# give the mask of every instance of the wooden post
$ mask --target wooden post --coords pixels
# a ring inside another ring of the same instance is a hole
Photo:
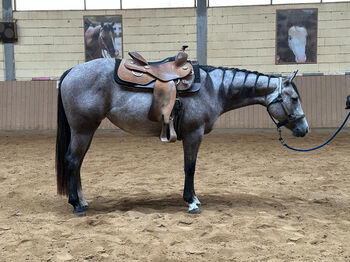
[[[4,64],[5,71],[4,75],[6,81],[15,80],[15,75],[14,54],[14,44],[12,43],[3,43],[4,47]],[[10,0],[2,0],[2,20],[6,22],[12,22],[13,20],[12,5],[12,1]]]
[[[196,9],[197,13],[197,59],[200,65],[206,65],[207,63],[207,3],[206,5],[207,0],[198,0]]]

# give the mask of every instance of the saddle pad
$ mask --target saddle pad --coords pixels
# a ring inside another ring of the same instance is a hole
[[[135,90],[143,91],[142,90],[142,89],[147,90],[147,89],[151,91],[153,90],[155,81],[156,79],[151,77],[149,83],[141,84],[136,84],[131,82],[125,81],[118,76],[118,70],[123,60],[119,59],[116,59],[115,62],[114,76],[114,80],[120,85],[124,87],[129,87]],[[195,76],[191,88],[186,90],[178,90],[178,94],[194,93],[200,90],[200,72],[198,63],[195,61],[189,61],[192,65]],[[144,81],[147,82],[149,81]]]

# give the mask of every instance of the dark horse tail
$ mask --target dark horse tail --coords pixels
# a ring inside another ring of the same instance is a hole
[[[57,193],[63,195],[68,195],[68,189],[67,182],[69,178],[65,166],[65,155],[68,149],[70,143],[71,135],[70,128],[64,109],[62,101],[61,92],[61,85],[63,80],[66,76],[71,70],[70,69],[63,73],[60,79],[59,84],[58,92],[57,117],[57,125],[56,148],[56,167],[57,189]]]

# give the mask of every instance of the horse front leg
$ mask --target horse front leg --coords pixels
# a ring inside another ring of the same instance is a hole
[[[195,194],[194,185],[194,178],[196,162],[198,152],[203,135],[203,130],[195,130],[197,131],[185,135],[183,139],[184,159],[185,182],[184,186],[183,199],[189,206],[188,212],[194,214],[199,214],[200,212],[199,205],[201,204]]]

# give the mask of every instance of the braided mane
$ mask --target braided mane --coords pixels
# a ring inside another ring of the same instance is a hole
[[[273,75],[269,75],[261,73],[257,71],[252,71],[245,69],[234,68],[222,67],[217,67],[206,65],[200,65],[199,67],[206,72],[209,73],[217,69],[222,70],[223,72],[223,80],[225,75],[225,71],[230,70],[233,74],[233,75],[230,86],[233,82],[237,72],[241,72],[245,74],[243,84],[240,93],[241,93],[246,86],[245,85],[248,75],[252,74],[256,75],[256,79],[253,87],[252,88],[251,92],[254,96],[257,83],[260,76],[264,76],[268,77],[268,82],[267,87],[269,87],[270,79],[273,78],[277,78],[280,76]],[[293,82],[293,87],[299,95],[299,93],[296,88],[296,87]]]

